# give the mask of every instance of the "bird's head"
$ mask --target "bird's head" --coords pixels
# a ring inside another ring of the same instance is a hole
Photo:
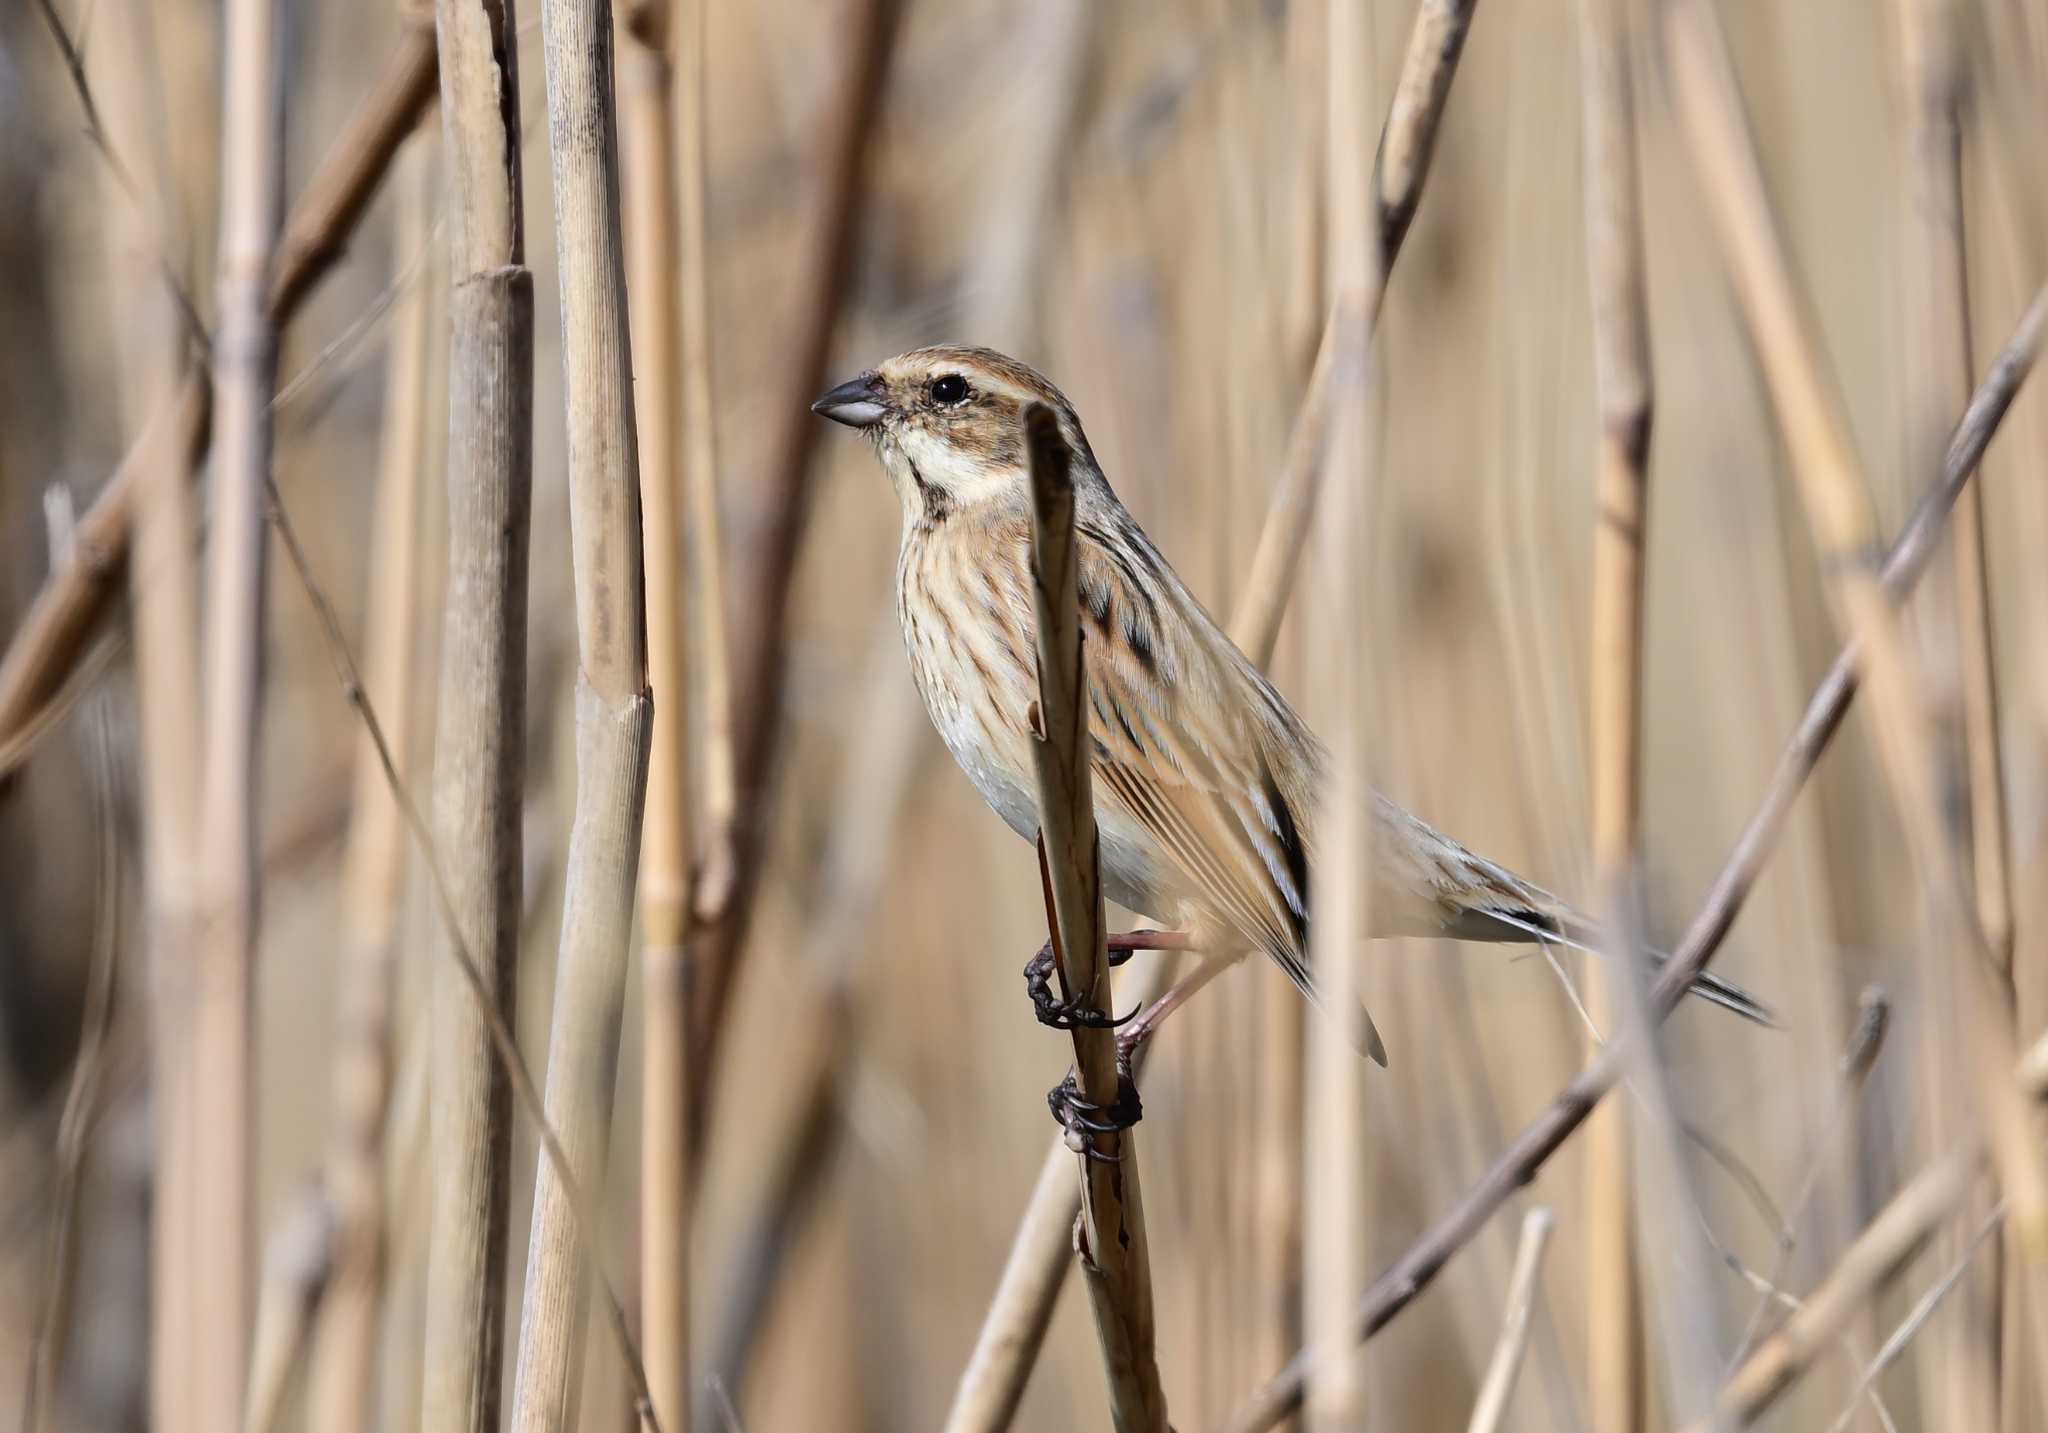
[[[1046,403],[1056,415],[1075,457],[1077,470],[1094,471],[1094,460],[1071,404],[1050,382],[1029,366],[988,349],[944,346],[919,349],[897,356],[827,392],[811,406],[816,413],[869,435],[911,521],[940,521],[955,512],[988,504],[1016,504],[1030,500],[1023,414],[1029,402]]]

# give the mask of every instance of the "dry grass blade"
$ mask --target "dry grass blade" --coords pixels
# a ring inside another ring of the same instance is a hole
[[[1368,1339],[1409,1305],[1514,1192],[1523,1187],[1579,1126],[1620,1078],[1630,1056],[1628,1039],[1612,1042],[1503,1151],[1472,1186],[1367,1290],[1360,1303],[1355,1333]],[[1842,721],[1856,692],[1859,655],[1854,643],[1844,648],[1810,700],[1771,777],[1758,809],[1744,828],[1695,917],[1650,992],[1650,1017],[1663,1020],[1707,965],[1739,915],[1798,795]],[[1884,562],[1881,579],[1890,598],[1898,601],[1919,577],[1941,535],[1956,495],[1970,478],[2039,352],[2048,317],[2048,290],[2037,295],[1956,428],[1939,482],[1926,493]],[[1224,1426],[1231,1433],[1261,1433],[1296,1410],[1322,1351],[1308,1348],[1252,1395]]]
[[[1040,850],[1057,964],[1066,997],[1099,1012],[1112,1007],[1093,803],[1069,449],[1052,410],[1034,402],[1023,414],[1033,494],[1033,588],[1039,680],[1037,740],[1033,745],[1040,824]],[[1164,1433],[1168,1423],[1155,1354],[1151,1280],[1135,1143],[1129,1131],[1090,1134],[1071,1130],[1084,1188],[1076,1250],[1090,1296],[1108,1379],[1113,1420],[1120,1433]],[[1116,1034],[1107,1029],[1079,1025],[1072,1033],[1080,1098],[1105,1111],[1120,1106]]]
[[[1525,1214],[1510,1282],[1501,1334],[1479,1390],[1467,1433],[1496,1433],[1503,1425],[1506,1408],[1524,1358],[1538,1296],[1538,1275],[1555,1218],[1547,1208],[1536,1208]]]
[[[579,659],[576,684],[576,798],[568,856],[547,1071],[547,1113],[562,1135],[576,1182],[588,1190],[602,1179],[607,1159],[639,857],[650,723],[639,479],[612,70],[612,21],[609,0],[543,0],[542,21],[563,319],[570,527]],[[588,1269],[575,1206],[549,1164],[537,1171],[511,1426],[522,1433],[549,1433],[572,1426],[581,1376]]]

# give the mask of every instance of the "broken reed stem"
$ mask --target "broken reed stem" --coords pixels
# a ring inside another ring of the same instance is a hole
[[[704,0],[687,0],[679,24],[668,0],[648,0],[630,10],[622,94],[629,168],[624,188],[634,365],[637,381],[650,400],[636,414],[644,521],[647,661],[653,704],[641,865],[643,1074],[641,1094],[640,1297],[643,1349],[656,1416],[668,1433],[687,1433],[690,1415],[690,1232],[688,935],[691,871],[690,712],[687,658],[682,425],[687,423],[679,365],[681,304],[678,287],[702,280],[687,272],[693,255],[677,252],[677,128],[672,57],[677,49],[701,50]],[[697,104],[694,89],[680,103]]]
[[[1635,131],[1631,33],[1627,0],[1580,0],[1584,214],[1599,434],[1592,553],[1592,618],[1588,703],[1593,867],[1608,928],[1619,938],[1609,960],[1589,962],[1583,979],[1587,1009],[1599,1030],[1614,1030],[1637,1000],[1627,949],[1638,926],[1635,874],[1639,851],[1647,467],[1653,403]],[[1641,1425],[1646,1394],[1642,1305],[1629,1110],[1618,1105],[1589,1122],[1585,1174],[1587,1376],[1592,1428],[1598,1433],[1627,1433]]]
[[[180,382],[168,383],[123,459],[80,522],[72,556],[53,568],[0,660],[0,749],[13,750],[16,741],[63,689],[105,622],[128,574],[132,541],[150,601],[137,603],[137,663],[144,687],[158,694],[157,709],[176,699],[176,683],[197,681],[197,656],[188,664],[189,678],[165,674],[190,641],[171,637],[178,619],[197,630],[197,596],[181,587],[180,568],[191,568],[192,508],[185,482],[210,442],[211,392],[204,366],[193,365]],[[432,31],[412,30],[369,100],[353,114],[295,206],[277,254],[271,281],[271,318],[281,331],[319,279],[330,272],[403,138],[414,128],[433,92]],[[180,774],[197,795],[197,717],[193,716],[194,743],[172,760],[144,764]],[[195,846],[196,825],[175,837],[182,851]],[[422,78],[421,45],[427,56]]]
[[[792,270],[800,287],[785,372],[790,384],[759,484],[767,490],[758,536],[737,566],[748,586],[729,607],[743,624],[736,646],[745,668],[732,688],[739,704],[728,727],[709,729],[707,757],[721,760],[727,731],[734,742],[731,825],[713,828],[707,840],[705,878],[696,901],[696,917],[707,926],[697,961],[701,979],[694,993],[692,1140],[700,1148],[715,1055],[765,853],[787,674],[789,605],[796,561],[810,511],[817,423],[807,404],[825,384],[831,343],[851,280],[860,220],[868,195],[864,177],[902,7],[901,0],[846,0],[835,26],[843,63],[813,131],[822,136],[815,181],[820,190],[815,223]],[[706,793],[714,815],[726,793],[714,784]],[[707,507],[708,488],[693,506]],[[730,831],[730,859],[722,842]]]
[[[200,833],[198,938],[188,955],[196,992],[192,1011],[189,1113],[171,1127],[192,1141],[184,1154],[192,1181],[185,1238],[192,1259],[182,1307],[193,1332],[189,1412],[197,1427],[219,1429],[239,1424],[246,1391],[254,1181],[252,1091],[254,964],[258,914],[257,760],[265,602],[265,495],[272,458],[271,396],[277,333],[265,297],[280,214],[283,109],[278,30],[283,8],[272,0],[230,0],[224,13],[221,224],[216,296],[220,317],[213,363],[216,434],[212,472]]]
[[[1397,84],[1381,133],[1370,189],[1369,241],[1374,249],[1362,293],[1363,331],[1375,331],[1389,276],[1419,204],[1439,125],[1477,0],[1419,0]],[[1229,635],[1261,667],[1270,662],[1313,520],[1326,426],[1332,343],[1346,331],[1333,313],[1326,323],[1321,344]]]
[[[449,551],[434,770],[435,844],[449,855],[449,924],[442,953],[473,952],[487,1012],[453,958],[436,962],[432,996],[431,1136],[434,1172],[423,1343],[422,1427],[454,1433],[497,1433],[511,1149],[508,1075],[492,1057],[493,1022],[513,1019],[522,881],[522,816],[533,377],[533,292],[524,254],[515,15],[512,0],[437,0],[451,285],[447,478]]]
[[[331,1280],[313,1337],[306,1415],[311,1433],[360,1433],[369,1423],[389,1217],[383,1203],[385,1126],[393,1078],[394,1000],[405,867],[405,838],[399,809],[384,783],[379,754],[366,732],[356,734],[350,822],[343,857],[336,1029],[325,1187],[335,1221]],[[393,314],[384,390],[383,424],[368,565],[363,674],[367,693],[390,722],[393,761],[402,772],[412,769],[416,710],[415,661],[422,574],[421,523],[432,429],[444,416],[429,411],[427,395],[439,314],[439,273],[432,257],[435,174],[432,137],[420,133],[401,157],[393,266],[400,275],[423,262],[427,275],[402,290]]]
[[[639,476],[613,91],[613,26],[609,0],[542,0],[542,27],[560,273],[570,517],[579,659],[576,687],[576,800],[569,848],[547,1072],[546,1115],[562,1136],[576,1185],[598,1188],[607,1162],[639,856],[652,710],[648,686]],[[573,1425],[581,1381],[588,1269],[575,1206],[551,1164],[537,1170],[511,1424],[516,1433],[550,1433]]]
[[[1466,1433],[1498,1433],[1526,1351],[1539,1291],[1538,1282],[1543,1255],[1555,1221],[1548,1207],[1538,1207],[1525,1214],[1509,1285],[1502,1330],[1479,1391]]]
[[[1624,1035],[1581,1071],[1484,1171],[1477,1181],[1374,1282],[1361,1299],[1353,1333],[1367,1340],[1408,1306],[1518,1189],[1523,1187],[1580,1125],[1626,1070],[1634,1037]],[[1858,688],[1860,649],[1852,638],[1817,688],[1774,770],[1757,810],[1745,826],[1690,926],[1648,995],[1650,1021],[1664,1020],[1710,960],[1738,916],[1794,802],[1838,728]],[[1919,578],[1941,536],[1956,495],[1968,481],[2038,355],[2048,317],[2048,289],[2033,299],[2010,341],[1973,396],[1951,440],[1940,479],[1924,496],[1883,562],[1881,578],[1888,600],[1899,601]],[[1323,1351],[1309,1347],[1254,1393],[1224,1425],[1229,1433],[1263,1433],[1296,1409]]]
[[[1066,437],[1050,407],[1033,402],[1023,414],[1033,497],[1033,589],[1039,683],[1038,728],[1033,750],[1040,819],[1040,855],[1058,967],[1066,996],[1097,1012],[1112,1008],[1097,834],[1094,820],[1074,522],[1076,501]],[[1083,1203],[1075,1240],[1104,1358],[1114,1425],[1121,1433],[1166,1433],[1166,1408],[1154,1350],[1154,1309],[1135,1142],[1129,1130],[1118,1133],[1069,1132],[1079,1161]],[[1115,1031],[1079,1025],[1072,1032],[1080,1098],[1102,1109],[1120,1105]]]
[[[1880,756],[1939,932],[1952,943],[1962,1009],[1976,1036],[1968,1043],[1984,1118],[2018,1237],[2030,1251],[2048,1250],[2048,1171],[2007,1075],[2015,1055],[2008,1001],[1976,919],[1962,860],[1943,817],[1929,717],[1903,643],[1900,622],[1871,560],[1878,539],[1870,493],[1783,247],[1711,0],[1672,0],[1665,8],[1667,49],[1678,113],[1765,377],[1841,625],[1857,639],[1871,692]]]

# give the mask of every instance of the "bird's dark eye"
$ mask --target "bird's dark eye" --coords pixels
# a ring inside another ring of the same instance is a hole
[[[932,402],[944,406],[955,406],[965,401],[969,395],[969,388],[965,379],[958,374],[942,374],[931,382],[930,393]]]

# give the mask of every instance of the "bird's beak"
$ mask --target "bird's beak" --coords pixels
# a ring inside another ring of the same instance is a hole
[[[837,386],[817,399],[810,407],[814,413],[853,428],[864,429],[872,426],[882,419],[886,411],[880,378],[875,372],[869,371]]]

